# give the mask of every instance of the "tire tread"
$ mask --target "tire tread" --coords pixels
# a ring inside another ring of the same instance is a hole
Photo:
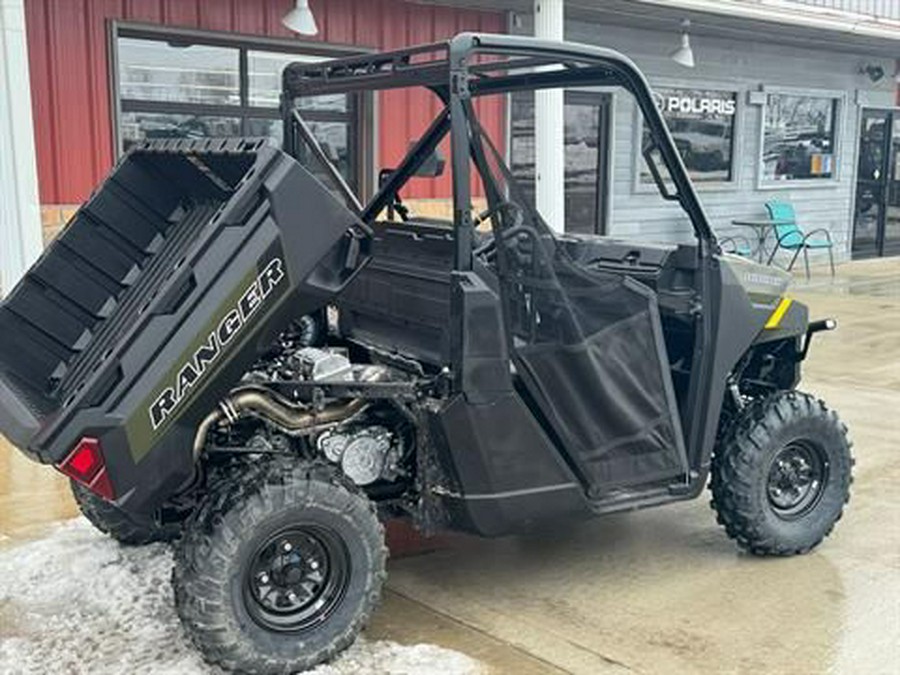
[[[711,505],[717,515],[717,521],[741,548],[755,555],[788,556],[806,553],[821,543],[832,531],[835,524],[842,517],[844,505],[849,502],[854,461],[851,453],[852,443],[846,438],[847,428],[822,400],[800,391],[781,391],[750,404],[733,424],[719,445],[712,459],[710,488],[712,495]],[[845,438],[847,460],[845,470],[837,472],[835,479],[842,481],[843,498],[837,514],[817,536],[801,545],[782,539],[767,523],[764,504],[754,497],[763,469],[765,451],[776,442],[774,437],[779,429],[804,418],[816,420],[818,424],[831,426]]]
[[[354,486],[341,478],[333,468],[318,464],[298,465],[296,461],[264,460],[257,463],[246,462],[213,473],[210,478],[209,495],[185,529],[185,535],[176,550],[173,577],[176,608],[191,640],[208,661],[230,670],[255,673],[283,673],[306,669],[331,660],[352,644],[376,608],[386,576],[387,547],[384,542],[384,532],[373,503]],[[249,532],[275,510],[289,505],[312,504],[323,485],[328,485],[335,497],[337,510],[358,515],[362,507],[368,515],[367,532],[376,542],[372,570],[360,609],[351,623],[330,639],[325,647],[313,653],[299,655],[288,664],[283,659],[273,658],[260,651],[232,626],[228,618],[229,609],[223,605],[228,581],[223,575],[210,574],[207,570],[217,567],[223,570],[229,560],[226,551],[235,551],[241,542],[240,531]],[[215,551],[218,565],[209,565],[209,555]]]
[[[82,515],[99,531],[115,539],[120,543],[127,546],[139,546],[157,542],[171,542],[180,535],[180,526],[175,523],[161,525],[150,521],[138,521],[122,509],[96,495],[77,481],[71,480],[70,483],[73,496]]]

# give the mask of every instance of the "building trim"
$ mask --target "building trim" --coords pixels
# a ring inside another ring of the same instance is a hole
[[[756,20],[830,31],[851,36],[862,36],[896,41],[900,41],[900,22],[889,19],[878,19],[873,16],[820,7],[818,12],[814,6],[790,7],[785,4],[720,2],[722,0],[635,0],[636,3],[664,7],[669,10],[679,10],[706,13],[743,20]]]

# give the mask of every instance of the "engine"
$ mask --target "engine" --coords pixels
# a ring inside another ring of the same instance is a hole
[[[344,474],[357,485],[364,486],[380,480],[393,481],[401,474],[399,463],[403,453],[400,439],[385,427],[379,425],[346,427],[323,432],[316,441],[317,450],[332,463],[340,465]]]
[[[327,381],[346,381],[354,379],[353,373],[354,368],[346,354],[339,350],[312,346],[309,342],[310,329],[299,321],[280,336],[273,347],[266,356],[258,361],[244,379],[251,382],[268,382],[296,380]]]
[[[226,445],[250,452],[296,452],[320,457],[339,467],[345,476],[359,486],[366,486],[380,481],[393,482],[407,474],[403,464],[411,444],[406,429],[408,424],[391,404],[362,398],[316,401],[297,399],[289,400],[265,385],[280,382],[364,382],[384,381],[398,375],[386,366],[351,363],[344,350],[309,346],[300,331],[292,330],[283,334],[270,352],[258,362],[204,424],[207,429],[218,429],[232,440]],[[207,433],[203,430],[198,439]]]

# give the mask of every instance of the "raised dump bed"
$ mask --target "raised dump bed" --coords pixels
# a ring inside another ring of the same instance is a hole
[[[0,432],[41,461],[59,463],[82,437],[99,438],[119,495],[132,488],[133,467],[172,475],[162,462],[182,467],[172,479],[189,472],[193,431],[197,422],[226,391],[257,353],[288,320],[323,305],[350,277],[361,262],[358,218],[292,158],[257,138],[195,141],[151,141],[135,146],[69,222],[66,228],[0,306]]]

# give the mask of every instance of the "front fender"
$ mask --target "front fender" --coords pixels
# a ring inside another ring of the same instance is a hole
[[[807,333],[809,322],[809,313],[806,305],[787,296],[783,296],[769,313],[765,324],[755,338],[753,344],[760,344],[795,337],[802,337]]]

